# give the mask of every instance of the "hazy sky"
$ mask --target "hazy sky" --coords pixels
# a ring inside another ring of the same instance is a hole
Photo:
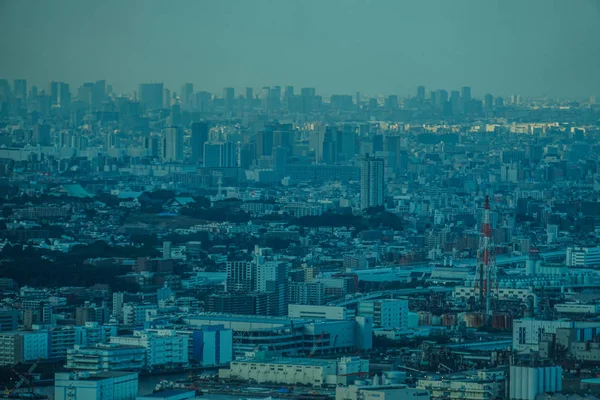
[[[197,88],[221,93],[223,86],[234,86],[238,91],[245,86],[287,85],[316,87],[319,93],[413,94],[420,83],[430,88],[454,89],[464,85],[472,86],[474,96],[480,96],[486,93],[585,97],[600,94],[600,0],[214,0],[0,0],[0,78],[24,78],[43,87],[51,80],[67,81],[76,89],[82,82],[105,79],[118,91],[134,90],[143,81],[164,81],[167,87],[178,91],[183,82],[193,82]]]

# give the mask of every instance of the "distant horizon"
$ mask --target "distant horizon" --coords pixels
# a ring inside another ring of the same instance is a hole
[[[234,87],[236,98],[244,95],[245,88],[253,88],[255,99],[263,87],[270,87],[279,86],[283,89],[288,86],[294,86],[294,95],[299,95],[302,88],[315,88],[317,95],[327,98],[333,95],[348,95],[354,97],[358,93],[366,98],[371,98],[384,96],[397,95],[401,99],[411,98],[415,96],[417,91],[417,86],[424,86],[427,99],[432,91],[442,90],[446,90],[449,94],[453,91],[459,91],[463,87],[471,87],[472,98],[482,99],[488,94],[508,100],[511,96],[519,96],[524,99],[537,100],[545,99],[554,100],[589,101],[594,95],[576,97],[562,96],[534,95],[525,95],[520,93],[504,94],[497,94],[492,92],[486,91],[479,92],[469,85],[453,88],[439,87],[441,88],[430,88],[424,85],[416,85],[413,90],[408,93],[371,93],[356,91],[330,93],[320,92],[318,86],[298,86],[282,84],[275,84],[271,85],[249,86]],[[29,79],[21,77],[10,79],[1,76],[0,79],[7,79],[13,89],[15,80],[25,79],[27,83],[27,91],[29,92],[34,85],[40,90],[49,91],[51,82],[62,82],[68,84],[70,92],[75,95],[77,94],[77,89],[86,83],[92,83],[104,80],[108,86],[112,86],[112,92],[117,95],[132,95],[139,92],[139,84],[162,83],[164,88],[179,95],[183,84],[190,83],[194,84],[194,93],[199,92],[206,91],[219,98],[222,97],[222,93],[223,89],[233,86],[225,86],[212,90],[204,88],[199,88],[195,82],[184,82],[174,87],[166,85],[164,81],[156,81],[140,82],[133,85],[134,89],[122,91],[115,88],[108,79],[101,79],[85,80],[78,84],[74,84],[59,80],[51,80],[44,84],[33,83]]]
[[[565,0],[420,0],[305,0],[301,1],[259,0],[179,0],[173,3],[154,0],[105,0],[98,2],[87,0],[0,0],[0,79],[25,78],[42,88],[52,80],[67,82],[74,87],[89,79],[104,79],[112,84],[116,92],[133,92],[139,82],[162,81],[169,89],[177,91],[183,82],[194,82],[198,89],[217,93],[224,87],[260,87],[284,83],[298,87],[315,87],[323,94],[410,95],[419,84],[431,89],[471,86],[476,97],[490,93],[496,96],[520,95],[525,98],[560,98],[582,99],[600,96],[600,23],[600,3],[596,0],[569,1]]]

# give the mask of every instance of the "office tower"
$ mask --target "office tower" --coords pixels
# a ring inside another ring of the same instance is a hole
[[[387,97],[385,103],[385,107],[388,111],[392,111],[397,109],[398,107],[398,97],[395,95],[391,95]]]
[[[248,105],[249,104],[251,104],[254,99],[253,90],[253,88],[249,87],[248,86],[245,90],[245,97],[247,101],[249,101]]]
[[[11,89],[9,81],[5,79],[0,79],[0,99],[5,99],[7,100],[11,95]]]
[[[163,159],[166,161],[175,162],[183,160],[183,149],[184,135],[182,129],[178,127],[171,127],[165,129],[164,133],[163,152]]]
[[[484,102],[485,110],[489,112],[493,110],[493,95],[488,93],[489,94],[486,94],[484,98]]]
[[[14,95],[15,98],[23,100],[26,100],[27,96],[27,81],[24,79],[15,79],[13,83]]]
[[[269,97],[270,89],[267,85],[266,87],[262,87],[260,94],[261,108],[264,110],[268,110]]]
[[[360,110],[360,92],[356,92],[355,95],[356,110]]]
[[[442,109],[448,101],[448,93],[446,90],[440,89],[436,91],[437,95],[437,101],[436,106],[438,106],[438,108]]]
[[[362,210],[370,207],[382,206],[384,201],[384,159],[371,157],[367,154],[361,162],[361,187],[360,206]]]
[[[204,167],[222,168],[237,167],[236,147],[234,143],[230,142],[206,142],[204,145]]]
[[[97,110],[101,108],[103,103],[107,100],[107,86],[105,80],[98,80],[93,85],[91,103],[92,109]]]
[[[370,98],[369,101],[369,109],[370,111],[374,111],[378,109],[378,99],[376,98]]]
[[[347,161],[352,159],[356,155],[357,149],[357,138],[353,125],[345,124],[342,129],[337,131],[336,145],[337,149],[337,161]]]
[[[504,102],[503,98],[499,96],[495,98],[495,106],[498,107],[502,107],[504,106]]]
[[[59,82],[53,81],[50,86],[50,97],[51,105],[66,109],[70,107],[71,99],[71,95],[69,85],[63,82]]]
[[[279,110],[281,107],[281,95],[282,91],[280,86],[274,86],[273,88],[269,89],[268,102],[268,110],[272,111],[275,110]]]
[[[228,87],[224,88],[223,92],[224,106],[226,112],[230,112],[233,110],[235,99],[235,92],[234,88]]]
[[[263,156],[269,156],[272,154],[272,150],[274,143],[274,132],[273,127],[266,127],[260,131],[256,135],[256,148],[258,157]]]
[[[208,123],[204,122],[196,122],[191,125],[191,163],[198,163],[204,159],[204,147],[205,143],[209,140],[209,128]]]
[[[425,87],[423,86],[418,86],[417,89],[417,94],[416,98],[418,102],[424,102],[425,98]]]
[[[283,124],[278,127],[273,133],[273,147],[280,146],[287,149],[291,151],[293,147],[294,141],[294,134],[291,124]]]
[[[163,104],[163,83],[146,83],[139,85],[139,99],[144,108],[152,110],[153,109],[158,109],[162,108]]]
[[[315,88],[301,88],[301,113],[310,113],[315,111],[317,107],[316,90]]]
[[[33,142],[35,145],[46,146],[50,146],[51,144],[50,126],[46,124],[36,124],[33,128]]]
[[[464,104],[466,104],[472,100],[471,93],[471,88],[466,86],[461,88],[461,98]]]
[[[212,94],[209,92],[203,91],[201,91],[196,93],[195,98],[195,107],[201,111],[207,111],[209,110],[212,98]]]
[[[190,106],[192,102],[194,87],[193,83],[184,83],[181,88],[180,99],[181,97],[181,103],[185,106]]]
[[[461,112],[460,107],[461,104],[460,93],[459,91],[451,91],[450,98],[450,105],[452,112],[453,115],[459,114]]]
[[[294,87],[292,86],[286,86],[284,94],[285,98],[287,99],[294,96]]]
[[[59,93],[58,95],[59,89],[59,82],[53,81],[50,84],[50,98],[51,104],[52,106],[57,105],[58,105],[58,99]]]
[[[331,126],[326,126],[324,134],[323,139],[321,143],[321,158],[320,162],[327,164],[331,164],[337,162],[337,145],[336,141],[338,133],[337,127]]]
[[[163,91],[163,101],[162,108],[166,108],[164,109],[170,108],[171,104],[171,91],[168,89],[164,88]]]

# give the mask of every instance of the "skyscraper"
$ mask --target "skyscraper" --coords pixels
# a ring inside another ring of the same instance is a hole
[[[191,129],[191,163],[198,163],[204,159],[204,144],[208,141],[209,129],[208,123],[204,122],[197,122],[192,124]]]
[[[471,92],[471,88],[466,86],[461,88],[461,97],[464,104],[466,104],[472,100]]]
[[[224,167],[233,167],[237,166],[236,147],[234,143],[230,142],[207,142],[204,146],[204,166],[207,167],[219,168]]]
[[[60,106],[60,108],[69,108],[71,101],[71,96],[70,89],[69,85],[63,82],[59,82],[53,81],[50,86],[50,92],[51,104],[54,106]]]
[[[362,210],[371,207],[382,206],[384,201],[384,159],[371,157],[367,154],[361,162],[361,189],[360,206]]]
[[[230,87],[227,87],[223,89],[224,107],[226,112],[230,112],[232,111],[234,107],[235,97],[235,92],[234,88]]]
[[[25,100],[27,97],[27,81],[24,79],[15,79],[13,83],[14,91],[14,96],[15,98]]]
[[[425,99],[425,87],[423,86],[418,86],[417,89],[417,94],[416,98],[418,102],[423,102]]]
[[[36,124],[33,129],[33,140],[34,144],[42,146],[47,146],[51,145],[51,141],[50,126],[46,124]]]
[[[163,159],[170,162],[183,160],[183,145],[184,137],[182,129],[178,127],[171,127],[165,129],[164,137],[163,154]]]
[[[192,102],[194,87],[193,83],[184,83],[182,86],[180,95],[182,104],[185,106],[190,106]]]
[[[139,85],[139,99],[143,106],[147,109],[158,109],[162,108],[163,104],[163,83],[146,83]]]

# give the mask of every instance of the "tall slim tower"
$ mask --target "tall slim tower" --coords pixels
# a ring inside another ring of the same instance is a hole
[[[475,293],[479,295],[479,306],[481,310],[485,312],[485,317],[486,325],[491,322],[492,308],[491,300],[493,291],[497,292],[497,271],[493,241],[492,230],[490,219],[490,214],[489,197],[486,195],[485,202],[481,233],[477,259],[477,276],[475,282]]]
[[[371,157],[367,154],[361,162],[361,189],[360,206],[362,210],[370,207],[374,207],[383,205],[384,197],[384,160],[380,158]]]

